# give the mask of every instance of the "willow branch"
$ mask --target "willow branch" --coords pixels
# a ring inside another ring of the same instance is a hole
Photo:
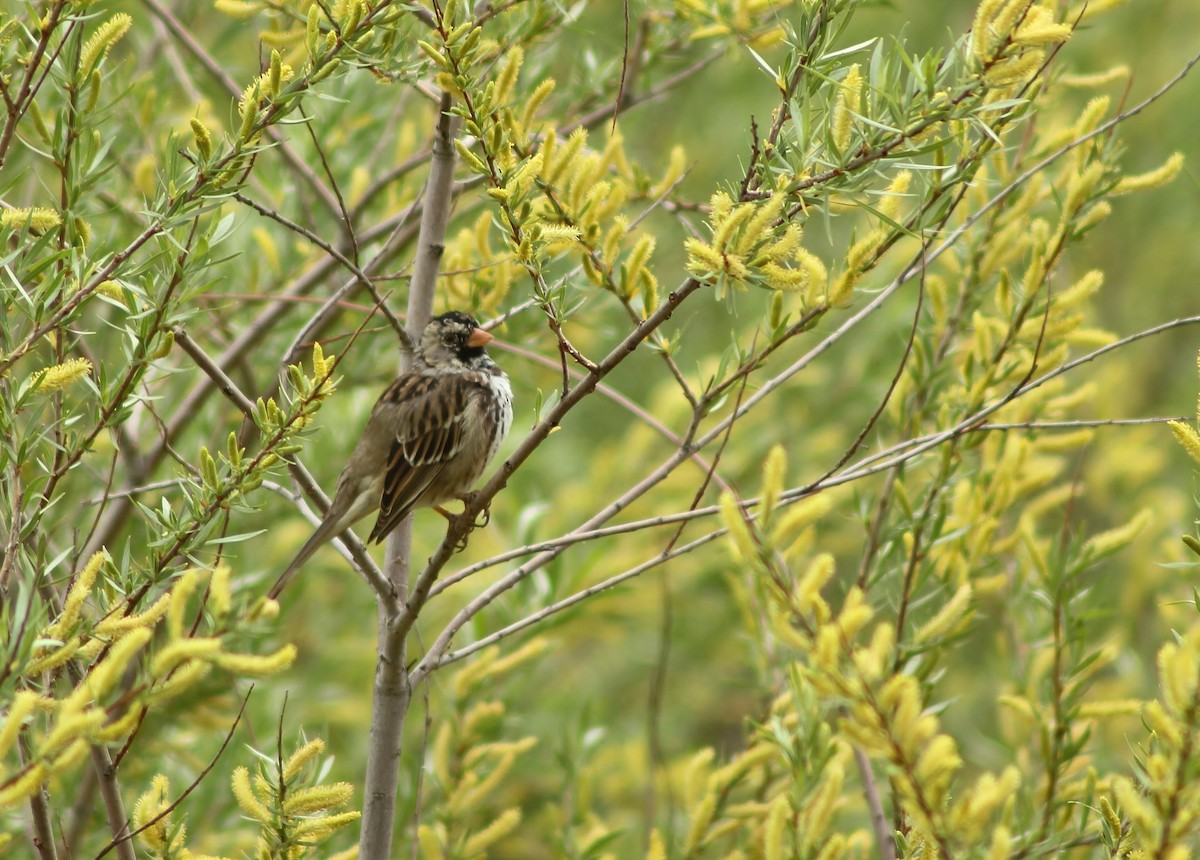
[[[378,647],[364,793],[365,798],[359,844],[359,857],[380,858],[392,856],[402,732],[411,700],[412,687],[406,665],[406,632],[397,632],[393,620],[410,614],[414,620],[421,604],[408,590],[411,547],[411,515],[405,516],[386,542],[385,574],[400,603],[394,608],[379,591]],[[408,332],[415,343],[432,312],[433,299],[451,204],[455,155],[453,143],[458,120],[449,113],[451,102],[449,93],[442,93],[419,237],[408,303]],[[401,369],[409,367],[411,356],[403,355]]]

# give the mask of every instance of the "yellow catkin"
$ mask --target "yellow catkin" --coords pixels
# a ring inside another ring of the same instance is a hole
[[[1131,821],[1134,828],[1148,834],[1155,832],[1158,821],[1158,816],[1152,803],[1144,797],[1140,791],[1127,778],[1119,777],[1113,781],[1113,790],[1123,816]]]
[[[52,757],[79,738],[86,738],[106,721],[106,714],[102,709],[93,707],[73,714],[63,714],[42,743],[39,754],[45,757]]]
[[[95,636],[118,638],[133,630],[144,627],[148,628],[152,627],[165,615],[170,604],[170,594],[162,594],[158,600],[143,612],[132,616],[124,616],[114,613],[97,623],[94,629]]]
[[[515,741],[508,741],[488,743],[473,747],[463,758],[464,765],[469,768],[480,764],[486,759],[494,759],[523,754],[537,745],[539,739],[531,736]]]
[[[1109,798],[1105,796],[1100,796],[1098,803],[1101,817],[1108,828],[1115,841],[1121,835],[1123,828],[1120,816],[1115,811]]]
[[[691,824],[686,837],[684,851],[685,856],[693,855],[704,842],[716,811],[717,799],[716,794],[708,794],[693,811]]]
[[[1127,176],[1118,181],[1112,190],[1111,194],[1120,195],[1158,188],[1173,181],[1183,168],[1184,156],[1181,152],[1174,152],[1161,167],[1145,173]]]
[[[1150,509],[1144,509],[1123,526],[1095,535],[1084,544],[1084,556],[1096,557],[1109,554],[1131,543],[1140,531],[1150,522],[1152,515]]]
[[[55,775],[65,774],[74,771],[87,755],[92,747],[92,740],[99,737],[99,730],[94,730],[89,738],[77,738],[68,744],[64,750],[53,758],[49,764],[49,771]]]
[[[232,791],[236,800],[243,811],[250,817],[264,824],[270,824],[273,820],[273,815],[270,810],[257,796],[251,787],[249,773],[246,767],[240,766],[234,770],[231,780]]]
[[[736,558],[743,560],[750,560],[758,557],[758,548],[745,519],[742,509],[732,493],[725,491],[720,498],[720,512],[722,523],[728,531],[729,540],[727,545]]]
[[[252,2],[252,0],[215,0],[214,9],[230,17],[241,20],[245,20],[256,15],[262,10],[263,6],[262,2]]]
[[[821,776],[821,780],[816,789],[806,800],[801,831],[801,838],[803,846],[810,849],[816,847],[826,836],[832,818],[840,801],[845,775],[844,764],[835,756],[825,767]]]
[[[353,796],[353,786],[347,782],[340,782],[327,785],[303,787],[290,792],[283,804],[284,815],[303,816],[331,809],[345,805]]]
[[[9,229],[17,229],[22,228],[27,224],[33,231],[46,231],[60,226],[62,222],[60,214],[56,210],[40,207],[32,208],[11,208],[0,211],[0,226]]]
[[[866,603],[865,596],[861,588],[854,586],[848,591],[836,621],[840,636],[846,640],[852,640],[870,620],[874,614],[873,608]]]
[[[39,789],[49,776],[45,763],[38,762],[26,769],[24,773],[12,780],[0,790],[0,809],[6,809],[14,807],[24,802]]]
[[[801,500],[787,506],[781,516],[775,518],[775,523],[772,529],[772,540],[778,542],[794,539],[800,532],[826,515],[833,507],[833,503],[823,494]]]
[[[152,636],[151,629],[140,628],[121,638],[111,649],[105,659],[91,670],[87,678],[86,689],[89,696],[98,699],[107,694],[116,684],[128,668],[134,657],[149,641]]]
[[[1037,6],[1031,4],[1029,0],[1004,0],[991,21],[991,27],[1001,39],[1006,39],[1012,36],[1015,28],[1024,23]]]
[[[317,738],[308,742],[290,756],[284,764],[282,778],[285,783],[290,782],[307,763],[323,753],[326,745],[322,739]]]
[[[308,843],[321,841],[331,835],[336,830],[361,818],[361,811],[349,811],[302,822],[296,827],[295,832],[296,838]],[[342,857],[352,860],[356,855],[357,848],[331,856],[329,860],[334,860],[338,857]]]
[[[15,742],[26,719],[34,713],[41,697],[35,692],[28,690],[18,690],[12,700],[8,712],[0,729],[0,759],[7,755]]]
[[[166,775],[158,774],[151,780],[151,787],[138,798],[133,808],[133,820],[135,828],[141,830],[140,839],[151,850],[160,853],[166,852],[169,821],[169,817],[165,817],[152,826],[148,824],[169,805],[169,783]]]
[[[1131,70],[1127,65],[1121,64],[1104,71],[1090,74],[1066,74],[1059,79],[1059,83],[1067,86],[1085,89],[1097,88],[1125,80],[1130,76]]]
[[[1013,37],[1014,44],[1026,46],[1041,46],[1058,44],[1067,40],[1072,34],[1071,24],[1056,22],[1050,9],[1039,5],[1030,7]]]
[[[849,144],[855,116],[861,109],[861,98],[863,82],[859,65],[854,63],[848,70],[839,86],[831,120],[831,134],[833,142],[839,152],[845,152]]]
[[[715,750],[710,747],[705,747],[694,754],[684,770],[683,795],[684,803],[691,808],[699,803],[706,786],[711,764],[715,756]]]
[[[294,662],[297,652],[296,646],[289,643],[270,655],[264,655],[221,653],[213,658],[214,663],[227,671],[244,676],[261,676],[273,674],[285,670]]]
[[[1100,719],[1121,716],[1127,716],[1140,713],[1143,708],[1143,701],[1136,699],[1121,699],[1083,703],[1078,712],[1078,717]]]
[[[926,643],[937,639],[954,630],[966,616],[973,593],[971,584],[965,584],[959,588],[934,617],[917,629],[914,638],[917,643]]]
[[[64,601],[62,611],[54,623],[44,632],[48,638],[61,638],[69,632],[79,617],[84,602],[90,594],[101,569],[108,556],[107,551],[101,550],[93,554],[74,580]]]
[[[59,667],[76,655],[81,650],[82,638],[77,636],[66,641],[63,646],[51,649],[32,660],[24,666],[23,673],[28,676],[33,676]]]
[[[763,743],[750,748],[740,755],[733,761],[714,772],[711,778],[711,783],[724,789],[738,780],[747,773],[765,762],[769,761],[776,755],[777,751],[773,744]]]
[[[1168,715],[1161,702],[1153,700],[1148,702],[1143,710],[1142,715],[1148,727],[1159,736],[1162,741],[1177,749],[1182,745],[1184,736],[1179,725],[1172,717]]]
[[[520,810],[514,807],[507,809],[488,825],[468,838],[463,849],[464,856],[470,857],[482,855],[492,845],[512,832],[519,826],[521,819]]]
[[[212,666],[205,660],[190,660],[180,666],[164,681],[155,685],[144,700],[148,704],[164,701],[182,693],[191,688],[209,674]]]
[[[888,187],[880,207],[880,211],[885,217],[894,221],[898,220],[900,207],[907,193],[911,183],[912,175],[910,171],[905,170],[898,173]]]
[[[83,74],[87,75],[105,59],[111,49],[128,31],[132,24],[132,19],[128,14],[118,13],[110,18],[96,30],[92,37],[85,42],[80,54],[79,68]]]
[[[1196,654],[1185,642],[1182,646],[1174,642],[1163,645],[1157,656],[1157,664],[1162,692],[1162,701],[1173,715],[1183,715],[1187,713],[1195,688]]]
[[[646,855],[646,860],[667,860],[666,846],[660,831],[655,827],[650,834],[649,843]]]
[[[987,83],[995,87],[1003,87],[1024,82],[1034,75],[1042,65],[1044,58],[1044,53],[1040,50],[1030,50],[1017,57],[1000,62],[988,69],[984,76]]]
[[[59,391],[89,375],[92,371],[94,365],[86,358],[72,358],[60,364],[54,365],[39,372],[36,389],[41,392],[52,392]]]
[[[168,631],[172,640],[183,636],[184,616],[189,598],[206,576],[207,572],[193,568],[184,572],[175,583],[170,592],[171,598],[167,614]]]
[[[446,806],[451,815],[464,815],[478,810],[492,792],[500,786],[510,771],[516,759],[516,755],[508,754],[495,761],[491,772],[481,779],[466,780],[453,791],[447,800]]]
[[[508,102],[516,83],[522,65],[524,61],[524,51],[518,46],[514,46],[507,54],[504,64],[496,78],[496,86],[495,91],[497,103],[502,105]]]
[[[443,847],[445,843],[445,834],[441,825],[437,828],[423,824],[418,828],[417,841],[420,848],[419,856],[431,860],[442,860],[445,856],[445,851]]]
[[[151,674],[156,677],[163,677],[183,663],[190,660],[211,658],[220,651],[221,643],[220,638],[210,637],[197,637],[178,640],[169,644],[156,654],[150,665]]]
[[[1006,827],[1002,825],[994,829],[992,841],[988,856],[988,860],[1006,860],[1010,857],[1012,836],[1010,830]]]
[[[973,22],[971,36],[972,52],[978,61],[985,62],[991,58],[991,46],[993,42],[992,22],[998,12],[1004,4],[1004,0],[981,0],[976,10]]]
[[[817,621],[823,621],[822,615],[827,617],[828,612],[820,593],[825,584],[830,580],[835,570],[835,560],[831,553],[822,553],[812,560],[796,585],[793,599],[798,611],[805,614],[812,613],[823,605],[825,611],[817,614]]]
[[[782,791],[772,803],[763,827],[763,839],[762,850],[764,860],[783,860],[787,856],[786,833],[787,824],[792,811],[790,802],[786,793]]]
[[[129,707],[124,714],[96,730],[94,736],[96,740],[104,742],[113,742],[124,738],[139,724],[144,713],[143,709],[136,707]]]
[[[485,672],[481,673],[480,678],[495,678],[500,677],[512,671],[525,663],[534,659],[548,651],[550,647],[549,641],[542,636],[529,642],[510,654],[491,663]]]
[[[782,445],[777,444],[770,449],[764,461],[763,469],[761,497],[759,509],[763,524],[763,529],[770,522],[775,512],[784,484],[787,468],[787,460],[786,453]]]

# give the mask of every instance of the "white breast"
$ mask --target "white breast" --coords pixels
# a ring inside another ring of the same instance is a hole
[[[503,372],[489,375],[488,385],[494,396],[499,413],[496,417],[496,424],[498,428],[486,458],[489,462],[495,455],[510,431],[513,419],[513,396],[510,381]]]

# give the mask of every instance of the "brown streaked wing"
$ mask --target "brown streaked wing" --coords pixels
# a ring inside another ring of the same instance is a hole
[[[369,539],[378,543],[391,531],[437,478],[447,462],[457,455],[462,445],[462,419],[467,403],[467,388],[460,377],[412,375],[397,381],[383,398],[395,412],[396,435],[388,459],[378,519]]]

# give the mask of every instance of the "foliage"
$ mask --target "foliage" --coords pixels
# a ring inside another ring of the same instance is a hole
[[[416,857],[889,857],[1188,856],[1197,844],[1200,600],[1186,582],[1200,539],[1175,540],[1189,514],[1176,464],[1200,451],[1197,429],[1153,416],[1151,362],[1094,362],[1200,321],[1182,316],[1143,330],[1104,320],[1123,208],[1165,194],[1190,163],[1138,124],[1144,111],[1179,101],[1186,60],[1132,96],[1119,3],[982,0],[971,13],[888,36],[888,13],[860,0],[676,0],[637,7],[612,4],[218,0],[211,9],[151,0],[45,0],[0,13],[0,507],[0,845],[14,857],[352,857],[354,835]],[[432,289],[439,308],[468,308],[501,332],[497,358],[514,379],[520,419],[501,463],[443,537],[440,518],[419,514],[409,577],[396,580],[398,541],[382,571],[355,540],[343,548],[370,588],[319,554],[280,605],[261,596],[318,509],[406,335],[393,307],[419,308]],[[490,505],[491,522],[454,555],[469,519]],[[1141,284],[1145,306],[1169,307],[1170,295]],[[398,772],[383,739],[403,743]]]

